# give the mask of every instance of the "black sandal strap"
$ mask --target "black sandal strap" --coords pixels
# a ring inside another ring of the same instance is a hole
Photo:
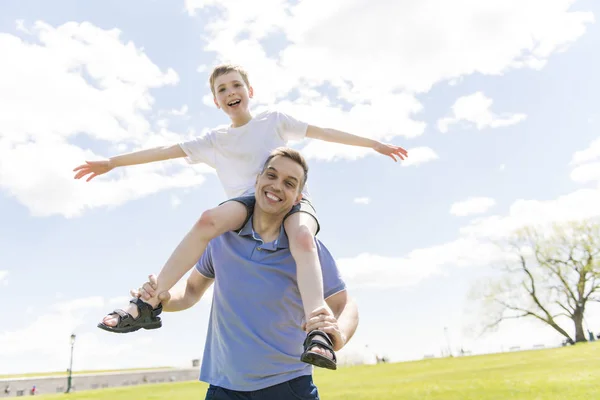
[[[310,351],[313,347],[318,347],[326,349],[330,351],[332,355],[332,360],[337,363],[337,359],[335,351],[333,348],[333,343],[330,337],[324,332],[320,330],[312,330],[307,336],[304,342],[304,347],[305,351]],[[319,341],[314,339],[315,336],[319,336],[325,340],[325,342]]]
[[[162,304],[153,309],[151,305],[145,302],[139,298],[135,297],[130,300],[130,303],[135,304],[139,311],[139,317],[143,317],[143,319],[149,319],[156,318],[162,311]]]

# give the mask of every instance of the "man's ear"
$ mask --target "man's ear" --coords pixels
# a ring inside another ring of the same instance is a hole
[[[216,98],[217,97],[213,97],[214,105],[215,103],[216,107],[220,109],[222,107],[220,107]]]
[[[253,87],[251,86],[250,85],[248,89],[249,97],[249,98],[253,98]]]
[[[302,200],[303,196],[303,195],[304,194],[300,193],[297,198],[295,202],[294,201],[294,205],[297,205]]]

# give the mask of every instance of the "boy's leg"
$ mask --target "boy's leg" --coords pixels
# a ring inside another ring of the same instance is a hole
[[[167,261],[157,277],[157,294],[171,289],[200,259],[210,240],[228,231],[239,229],[247,218],[248,214],[247,206],[237,201],[228,201],[213,209],[205,211],[180,243]],[[118,317],[112,313],[103,318],[103,324],[114,327],[118,322]],[[138,316],[138,309],[136,305],[130,304],[125,310],[135,318]],[[154,309],[160,302],[156,296],[147,301]]]
[[[295,212],[287,217],[284,222],[284,227],[289,239],[290,250],[296,263],[296,270],[298,285],[303,305],[305,316],[305,320],[308,320],[310,315],[318,309],[322,309],[324,314],[332,313],[324,298],[322,271],[315,242],[315,236],[319,225],[313,216],[305,212]],[[327,350],[316,347],[311,351],[320,353],[330,358],[332,357],[331,353]],[[314,339],[325,343],[324,340],[317,336]]]

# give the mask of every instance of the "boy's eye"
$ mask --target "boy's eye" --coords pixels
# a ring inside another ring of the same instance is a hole
[[[286,185],[290,188],[294,188],[294,184],[293,183],[288,181],[287,183],[286,181]]]
[[[217,91],[222,92],[226,89],[225,88],[221,88]]]
[[[275,178],[275,175],[271,173],[268,173],[267,176],[269,178]]]

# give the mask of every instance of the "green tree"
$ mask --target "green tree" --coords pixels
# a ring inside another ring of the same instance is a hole
[[[478,296],[483,297],[484,325],[486,330],[494,329],[506,319],[533,318],[546,324],[558,332],[570,343],[587,341],[583,325],[586,308],[590,302],[600,302],[600,222],[596,220],[579,221],[554,226],[550,229],[528,227],[518,231],[501,245],[509,254],[508,260],[500,269],[500,274],[477,288]],[[564,326],[571,323],[574,330]]]

